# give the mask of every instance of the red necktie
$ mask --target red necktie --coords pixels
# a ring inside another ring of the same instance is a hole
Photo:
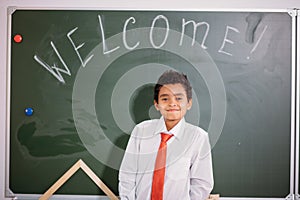
[[[161,134],[161,141],[157,155],[156,159],[154,172],[153,175],[152,189],[151,196],[151,200],[162,200],[163,198],[164,179],[165,175],[166,156],[167,148],[167,143],[166,143],[173,135],[162,133]]]

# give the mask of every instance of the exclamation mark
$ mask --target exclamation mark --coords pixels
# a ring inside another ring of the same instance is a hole
[[[266,25],[264,28],[257,41],[250,52],[250,55],[255,51],[263,36],[268,26]],[[247,56],[247,59],[250,59],[250,56]]]

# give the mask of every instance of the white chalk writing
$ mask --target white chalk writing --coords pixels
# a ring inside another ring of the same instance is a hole
[[[194,28],[193,31],[193,35],[192,46],[194,46],[196,40],[195,37],[196,39],[197,28],[202,25],[206,25],[206,29],[205,34],[203,38],[201,43],[201,47],[204,49],[206,49],[208,48],[204,45],[209,32],[209,24],[206,22],[202,22],[196,23],[196,22],[192,20],[185,22],[185,20],[183,17],[182,22],[182,30],[181,37],[179,45],[181,46],[183,42],[183,38],[185,33],[185,26],[189,24],[190,23],[192,23]]]
[[[134,17],[131,17],[127,19],[124,24],[123,31],[123,43],[126,49],[130,50],[134,50],[140,43],[139,40],[134,46],[130,47],[127,42],[126,39],[127,26],[130,20],[131,22],[132,20],[133,25],[136,21]]]
[[[100,15],[98,15],[99,24],[101,33],[102,41],[103,48],[103,52],[104,54],[108,54],[113,52],[120,48],[120,46],[118,46],[110,50],[106,50],[108,49],[105,40],[106,42],[105,38],[103,25],[102,20]]]
[[[36,54],[34,57],[35,60],[40,64],[54,76],[58,80],[63,83],[65,83],[65,81],[61,73],[67,74],[67,75],[71,76],[71,73],[69,69],[61,56],[53,42],[52,41],[50,42],[51,46],[56,54],[63,65],[64,67],[64,69],[58,68],[54,62],[53,66],[50,66],[44,61],[39,57]]]
[[[185,38],[186,30],[192,26],[192,34],[192,41],[190,45],[193,47],[197,40],[203,49],[208,49],[207,42],[207,38],[210,32],[210,25],[208,22],[204,21],[187,20],[182,17],[181,31],[180,38],[178,42],[178,46],[182,46]],[[162,48],[168,40],[169,35],[170,25],[168,18],[163,15],[158,15],[153,18],[149,32],[149,41],[153,48],[156,49]],[[51,66],[43,60],[40,56],[34,54],[34,59],[43,67],[53,75],[56,79],[62,83],[66,83],[63,74],[71,76],[71,72],[69,68],[56,47],[52,40],[50,41],[50,45],[58,58],[63,67],[59,67],[58,63],[54,62]],[[234,40],[236,34],[240,34],[239,30],[233,26],[225,25],[225,33],[221,43],[218,49],[218,53],[228,56],[234,56],[230,51],[230,46],[234,45]],[[131,16],[124,21],[122,33],[122,37],[123,47],[130,51],[134,50],[140,45],[142,41],[129,40],[128,30],[134,28],[137,21],[136,17]],[[102,43],[103,54],[111,54],[117,52],[120,48],[122,44],[108,44],[105,35],[105,27],[101,15],[98,15],[98,21],[100,32],[101,43]],[[70,30],[66,35],[74,50],[80,62],[82,67],[85,67],[89,61],[93,59],[94,55],[92,54],[83,60],[83,56],[78,52],[83,48],[85,44],[84,42],[78,45],[76,43],[72,37],[79,28],[75,27]],[[267,26],[265,26],[257,41],[252,48],[250,54],[254,52],[258,46],[263,36],[267,29]],[[202,38],[196,38],[198,31],[201,31]],[[165,28],[157,28],[163,24]],[[248,55],[247,59],[249,59]]]
[[[68,33],[67,32],[67,36],[73,47],[83,67],[87,66],[86,65],[93,56],[94,55],[90,55],[84,62],[78,50],[82,47],[83,47],[85,43],[83,43],[78,46],[77,47],[71,37],[71,35],[79,28],[77,27],[73,29]]]
[[[239,30],[236,28],[230,26],[226,26],[226,30],[222,45],[218,52],[223,53],[227,55],[232,56],[232,54],[228,52],[227,52],[224,50],[226,42],[227,43],[234,44],[234,42],[232,40],[228,39],[228,36],[229,30],[232,30],[238,33],[239,33]]]
[[[263,30],[258,39],[254,46],[250,52],[251,55],[254,51],[255,51],[263,36],[268,26],[266,25]],[[247,59],[250,59],[250,56],[248,56]]]
[[[169,31],[169,24],[168,20],[165,16],[161,15],[157,15],[159,16],[155,17],[152,23],[150,31],[150,39],[151,45],[155,48],[161,48],[166,42],[168,37]],[[165,36],[163,41],[160,45],[156,46],[158,45],[154,44],[153,37],[153,32],[155,25],[156,21],[160,19],[163,19],[164,20],[166,24],[166,28],[165,29],[166,31]]]

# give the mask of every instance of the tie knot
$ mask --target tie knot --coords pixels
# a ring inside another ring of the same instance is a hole
[[[174,135],[172,134],[161,133],[161,142],[166,142]]]

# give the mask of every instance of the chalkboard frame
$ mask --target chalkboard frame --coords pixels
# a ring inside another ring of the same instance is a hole
[[[299,195],[300,189],[300,176],[299,172],[300,168],[300,159],[299,161],[300,155],[300,106],[300,91],[299,93],[300,85],[300,72],[299,68],[300,64],[300,53],[298,49],[299,49],[300,45],[300,41],[299,39],[295,41],[295,42],[297,54],[295,55],[296,57],[296,62],[295,64],[297,69],[296,74],[296,98],[296,103],[295,124],[296,122],[295,129],[295,177],[295,192],[296,198],[299,198],[300,194]],[[298,39],[300,36],[300,22],[299,18],[300,12],[298,8],[296,11],[297,18],[298,18],[296,22],[297,27],[296,30],[296,35]]]
[[[299,132],[299,92],[296,90],[300,88],[299,80],[300,78],[300,70],[295,69],[300,66],[299,51],[300,41],[296,39],[296,34],[300,39],[300,20],[296,21],[300,12],[295,9],[284,9],[280,10],[266,9],[251,9],[247,10],[231,9],[228,10],[224,9],[198,10],[187,9],[189,10],[176,10],[144,9],[111,9],[95,8],[91,9],[75,8],[55,8],[55,10],[71,10],[78,11],[82,10],[117,11],[166,11],[195,11],[200,12],[205,11],[232,12],[269,12],[288,13],[292,18],[292,39],[293,43],[292,54],[292,71],[291,90],[292,88],[291,97],[291,154],[290,167],[291,165],[290,174],[290,193],[286,198],[291,198],[295,194],[299,194],[297,185],[299,185],[299,134],[296,133]],[[7,83],[7,96],[6,125],[6,160],[5,164],[6,168],[5,181],[5,195],[8,197],[14,197],[24,199],[36,199],[41,196],[38,194],[16,194],[11,191],[9,187],[9,169],[10,151],[9,153],[10,145],[10,129],[9,131],[10,123],[10,90],[11,86],[10,84],[11,68],[10,64],[11,58],[11,47],[10,38],[12,38],[11,28],[12,14],[17,10],[54,10],[50,8],[28,8],[8,7],[8,20],[7,47],[8,51],[7,60],[7,73],[6,77]],[[106,196],[92,196],[86,195],[82,196],[76,195],[54,195],[52,199],[80,199],[83,197],[86,199],[106,199]],[[263,198],[250,198],[253,199],[265,199]],[[296,113],[293,111],[296,110]]]

